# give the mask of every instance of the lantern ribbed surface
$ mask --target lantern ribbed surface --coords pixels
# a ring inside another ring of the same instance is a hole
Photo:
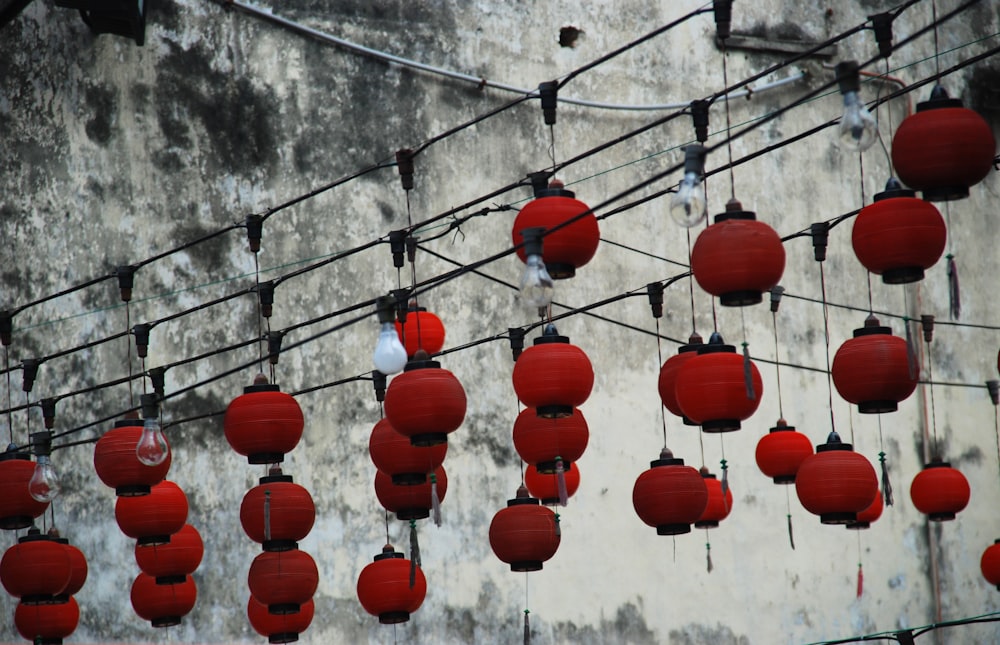
[[[525,471],[524,478],[525,484],[531,496],[540,500],[543,505],[551,506],[559,504],[558,475],[554,473],[548,474],[540,473],[534,465],[528,465]],[[581,479],[579,464],[574,464],[573,468],[564,472],[564,476],[567,498],[572,497],[578,489]]]
[[[898,403],[909,397],[916,388],[918,367],[914,366],[912,372],[905,339],[892,335],[890,328],[878,326],[878,321],[870,317],[865,326],[854,331],[854,337],[843,343],[835,354],[832,365],[832,378],[839,395],[850,403],[856,404],[860,413],[881,413],[897,411]]]
[[[443,348],[445,340],[445,328],[440,318],[436,315],[421,308],[415,310],[411,308],[408,312],[405,323],[395,322],[396,329],[408,357],[412,358],[418,350],[422,349],[430,355],[436,354]]]
[[[33,519],[39,517],[48,509],[49,503],[36,501],[28,492],[28,484],[35,470],[35,464],[27,453],[6,452],[0,454],[0,529],[7,530],[23,529],[31,526]]]
[[[301,439],[304,426],[304,418],[299,404],[291,395],[281,392],[277,385],[270,385],[265,382],[245,387],[243,394],[235,398],[228,406],[223,420],[226,439],[237,453],[247,457],[250,464],[269,464],[282,462],[285,454],[292,451]]]
[[[550,418],[540,417],[534,408],[525,408],[519,414],[514,424],[512,433],[514,445],[523,462],[533,465],[542,473],[555,473],[557,457],[562,459],[565,469],[570,469],[572,463],[576,461],[583,455],[589,440],[589,428],[583,414],[577,409],[573,409],[571,415]]]
[[[593,258],[599,245],[600,233],[596,217],[592,212],[570,224],[544,237],[542,255],[548,272],[553,279],[564,279],[573,277],[577,268],[584,266]],[[523,231],[528,228],[551,229],[589,210],[585,203],[576,199],[573,193],[558,186],[545,190],[521,209],[515,219],[512,232],[512,241],[514,246],[524,244]],[[516,252],[522,263],[526,261],[525,249],[521,246]]]
[[[390,382],[385,395],[384,408],[386,418],[395,430],[408,438],[415,446],[431,446],[446,442],[448,434],[458,429],[465,417],[467,403],[465,391],[458,379],[449,371],[440,367],[437,361],[421,360],[408,362],[404,372],[394,377]]]
[[[292,476],[276,474],[259,479],[259,484],[246,493],[240,506],[240,522],[245,532],[250,539],[263,545],[265,551],[290,549],[295,547],[297,542],[305,538],[313,527],[316,514],[314,502],[308,490],[292,481]],[[269,520],[269,538],[267,534],[267,520]]]
[[[535,338],[533,346],[524,350],[515,363],[512,375],[513,385],[517,397],[525,406],[535,408],[538,414],[544,416],[570,415],[573,409],[583,404],[591,393],[594,381],[594,373],[590,360],[582,349],[570,343],[568,337],[552,334]]]
[[[722,482],[713,474],[703,472],[701,475],[704,481],[708,494],[708,500],[705,509],[694,524],[694,528],[716,528],[730,513],[733,507],[733,497],[731,488],[727,487],[724,494],[722,488]]]
[[[122,419],[115,422],[114,428],[104,433],[95,445],[93,458],[95,470],[103,483],[114,489],[119,496],[134,496],[148,494],[151,486],[157,484],[165,478],[170,468],[172,457],[168,444],[167,456],[161,464],[150,466],[141,462],[136,455],[136,446],[143,434],[143,421],[139,419]]]
[[[763,474],[772,478],[775,484],[790,484],[794,483],[797,471],[803,460],[813,454],[813,445],[807,436],[797,431],[794,426],[789,426],[783,419],[779,419],[778,423],[765,435],[758,442],[755,454],[756,463]]]
[[[964,509],[969,502],[971,491],[968,481],[962,473],[946,462],[935,460],[924,466],[923,470],[915,476],[911,484],[910,493],[911,499],[915,507],[932,521],[945,521],[954,519],[956,514]]]
[[[555,513],[547,507],[540,505],[539,500],[528,496],[527,488],[522,487],[515,498],[508,500],[507,507],[502,509],[495,514],[489,528],[489,539],[491,547],[498,559],[510,565],[511,570],[515,572],[524,572],[542,570],[544,562],[550,559],[557,551],[561,538]]]
[[[1000,590],[1000,540],[997,540],[986,549],[982,555],[980,564],[982,573],[985,579]]]
[[[266,606],[251,596],[248,602],[247,613],[250,624],[257,633],[268,638],[270,644],[296,642],[300,634],[308,629],[314,617],[315,605],[313,599],[301,605],[299,613],[276,615],[270,613]]]
[[[318,586],[319,577],[317,567],[312,557],[307,553],[298,549],[276,552],[264,552],[258,555],[251,564],[248,575],[248,583],[251,594],[259,601],[267,606],[270,613],[277,614],[289,614],[299,612],[302,605],[312,598]]]
[[[377,470],[374,485],[377,499],[386,510],[396,513],[397,519],[403,520],[422,519],[429,517],[432,506],[432,490],[434,483],[430,478],[422,484],[412,485],[398,485],[393,483],[390,476]],[[448,486],[448,479],[444,467],[440,465],[433,473],[437,488],[438,501],[443,502]]]
[[[172,481],[165,480],[151,487],[150,494],[138,497],[118,497],[115,506],[115,517],[123,533],[129,537],[136,539],[141,546],[169,543],[169,536],[180,530],[185,524],[188,513],[188,502],[183,490]]]
[[[65,590],[70,583],[73,571],[71,558],[64,546],[55,538],[35,533],[21,538],[18,543],[8,548],[0,561],[0,581],[9,594],[20,598],[22,603],[27,604],[50,602]]]
[[[795,479],[796,492],[802,505],[808,511],[820,517],[820,521],[825,524],[847,524],[857,520],[857,514],[863,511],[871,504],[878,492],[878,480],[874,468],[865,457],[853,451],[851,444],[843,443],[833,434],[830,441],[817,447],[817,452],[804,460],[800,466]]]
[[[158,584],[183,582],[184,577],[193,573],[201,563],[204,552],[203,540],[197,530],[189,524],[185,524],[181,529],[172,535],[169,544],[150,546],[135,546],[134,553],[137,564],[142,572],[155,578]]]
[[[752,416],[759,406],[763,393],[763,382],[757,366],[751,361],[749,366],[754,398],[748,396],[744,367],[744,357],[736,352],[734,346],[710,343],[699,350],[699,354],[686,362],[678,372],[675,388],[678,403],[685,416],[702,427],[705,432],[725,432],[739,430],[742,421]]]
[[[656,528],[659,535],[676,535],[690,532],[691,525],[700,518],[708,503],[708,490],[704,480],[696,469],[684,465],[683,459],[674,458],[666,452],[659,459],[651,462],[650,468],[639,475],[633,487],[633,506],[640,519],[648,525]]]
[[[912,191],[897,190],[877,195],[873,203],[864,207],[854,221],[852,233],[852,244],[856,256],[863,266],[873,273],[881,276],[884,283],[891,284],[903,284],[922,280],[926,271],[939,260],[945,248],[947,235],[944,219],[936,208],[930,203],[914,197]],[[894,194],[898,196],[879,197]]]
[[[662,402],[669,412],[679,417],[684,416],[676,397],[676,380],[680,370],[686,362],[697,355],[697,349],[702,344],[700,340],[696,343],[690,343],[679,348],[678,353],[668,358],[661,367],[658,379],[658,392]],[[689,419],[685,419],[685,423],[692,423]]]
[[[192,577],[188,576],[181,582],[172,584],[157,584],[155,578],[141,572],[133,583],[131,590],[131,600],[135,613],[141,618],[150,622],[153,627],[167,627],[180,624],[181,618],[191,612],[197,600],[197,588]]]
[[[396,485],[414,485],[424,483],[427,479],[427,474],[441,466],[447,454],[447,442],[429,446],[413,446],[409,438],[395,430],[387,418],[382,418],[373,428],[369,441],[369,454],[376,468],[390,476]]]
[[[14,612],[14,623],[21,636],[34,643],[60,643],[74,632],[79,622],[80,610],[77,601],[71,597],[66,602],[55,604],[40,604],[30,605],[19,603]]]
[[[71,574],[70,579],[67,585],[60,594],[60,596],[70,596],[74,595],[80,591],[86,582],[89,570],[88,564],[84,553],[78,548],[69,544],[65,538],[59,538],[70,560],[71,566]]]
[[[874,499],[870,505],[858,513],[855,521],[847,523],[844,527],[850,530],[860,530],[870,528],[871,523],[875,522],[881,517],[884,507],[884,502],[882,492],[878,491]]]
[[[374,560],[362,569],[357,582],[357,596],[363,608],[370,614],[378,617],[381,624],[396,624],[408,621],[411,614],[417,610],[424,601],[427,586],[425,577],[419,566],[413,568],[414,580],[412,587],[410,581],[412,563],[390,545],[386,545],[382,552]]]

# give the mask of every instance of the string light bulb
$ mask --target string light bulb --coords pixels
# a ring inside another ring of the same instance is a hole
[[[163,434],[159,416],[158,396],[154,394],[141,394],[140,399],[144,421],[142,434],[136,446],[136,457],[142,463],[148,466],[156,466],[162,464],[169,454],[169,447]]]
[[[698,142],[685,147],[684,175],[678,186],[677,192],[673,195],[670,205],[670,212],[672,217],[677,224],[685,228],[692,228],[705,219],[706,215],[706,204],[704,190],[701,179],[703,173],[706,154],[705,148]]]
[[[32,433],[29,438],[32,450],[36,457],[36,466],[28,485],[28,492],[34,500],[44,503],[50,502],[59,495],[61,488],[58,474],[51,462],[50,456],[51,448],[51,434],[47,431]]]
[[[877,139],[878,135],[877,124],[869,111],[860,98],[860,81],[859,66],[855,60],[840,62],[835,68],[840,91],[843,96],[844,112],[838,127],[838,136],[843,146],[848,150],[862,152],[871,147]]]
[[[521,230],[524,241],[524,250],[526,255],[524,272],[519,285],[520,296],[523,304],[528,307],[545,308],[550,305],[554,291],[554,282],[547,270],[542,255],[543,244],[542,235],[545,229],[541,227],[532,227]]]
[[[380,328],[378,339],[373,354],[373,362],[376,369],[380,372],[387,375],[401,372],[407,363],[407,353],[399,338],[394,322],[394,314],[395,298],[391,296],[381,296],[376,300],[376,304]]]

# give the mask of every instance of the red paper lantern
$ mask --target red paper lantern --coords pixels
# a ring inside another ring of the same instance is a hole
[[[916,388],[918,368],[912,368],[905,339],[893,336],[890,328],[880,326],[878,319],[872,315],[866,319],[864,327],[854,330],[852,339],[847,340],[836,352],[832,365],[832,378],[840,396],[851,403],[857,404],[860,413],[881,413],[897,411],[899,402],[909,397]]]
[[[489,539],[491,547],[498,559],[509,564],[513,572],[524,572],[542,570],[544,562],[550,559],[557,551],[561,538],[557,517],[553,511],[539,503],[538,499],[530,497],[527,488],[522,485],[518,490],[515,498],[508,500],[507,507],[497,512],[493,518],[489,530]]]
[[[136,446],[143,434],[143,420],[136,418],[125,418],[115,422],[114,428],[104,433],[95,446],[93,459],[96,472],[104,484],[115,489],[117,496],[139,496],[149,494],[150,487],[165,479],[170,467],[172,458],[168,443],[167,456],[161,464],[153,466],[146,465],[136,457]]]
[[[550,418],[540,417],[534,408],[526,408],[519,413],[513,427],[513,440],[516,450],[524,462],[536,466],[541,473],[552,473],[556,471],[558,461],[562,461],[564,470],[570,470],[573,463],[583,455],[589,440],[589,429],[583,414],[577,409],[573,409],[570,415]]]
[[[433,498],[435,489],[439,504],[443,501],[447,492],[448,480],[443,466],[439,466],[433,473],[429,481],[418,485],[398,485],[393,483],[390,476],[380,471],[376,472],[374,484],[376,495],[380,503],[386,510],[396,513],[397,519],[401,520],[422,519],[429,517],[433,504]]]
[[[772,478],[775,484],[791,484],[795,482],[796,473],[803,460],[813,454],[813,447],[807,436],[797,431],[794,426],[789,426],[784,419],[779,419],[775,427],[771,428],[768,434],[763,436],[758,442],[755,455],[757,464],[763,474]]]
[[[822,524],[847,524],[857,521],[857,514],[867,509],[878,493],[878,480],[874,469],[868,459],[853,451],[851,444],[843,443],[835,432],[831,432],[826,444],[817,446],[815,454],[805,459],[800,466],[795,479],[796,491],[802,505],[810,512],[819,516]]]
[[[666,360],[660,370],[658,382],[658,390],[662,403],[672,414],[681,417],[685,425],[698,425],[686,417],[680,407],[676,397],[676,380],[682,366],[689,360],[697,355],[697,351],[703,344],[702,337],[694,332],[690,337],[687,345],[679,346],[678,353]]]
[[[396,330],[405,349],[408,357],[412,359],[418,350],[423,349],[429,356],[438,353],[443,347],[445,339],[445,329],[443,323],[438,316],[430,312],[424,307],[418,307],[414,301],[410,301],[405,322],[395,322]]]
[[[994,542],[994,543],[985,550],[981,558],[981,570],[984,577],[989,583],[995,586],[1000,590],[1000,538]]]
[[[940,258],[946,245],[947,233],[944,220],[938,210],[929,202],[916,198],[914,191],[902,189],[896,179],[890,179],[885,191],[875,195],[873,203],[864,207],[855,219],[852,232],[852,244],[858,260],[871,272],[881,276],[885,284],[901,284],[915,282],[923,279],[925,270],[933,266]]]
[[[139,546],[150,546],[170,543],[170,536],[179,531],[187,520],[188,504],[186,496],[181,488],[172,481],[165,480],[153,486],[149,495],[138,497],[118,497],[115,506],[115,517],[122,532],[129,537],[135,538]]]
[[[291,395],[281,392],[278,386],[269,384],[263,375],[257,375],[253,385],[244,388],[244,394],[234,399],[227,408],[224,418],[224,430],[227,441],[236,452],[247,457],[250,464],[269,464],[282,462],[285,454],[293,450],[301,438],[304,425],[304,418],[299,404]]]
[[[967,197],[969,187],[981,181],[992,168],[996,145],[990,126],[978,113],[964,107],[960,100],[950,98],[939,84],[933,91],[929,101],[918,103],[916,112],[903,120],[892,139],[892,164],[901,179],[907,186],[923,192],[923,198],[929,201],[947,201]]]
[[[150,622],[154,628],[167,627],[180,624],[182,617],[191,612],[197,600],[197,588],[191,576],[186,576],[182,582],[171,584],[157,584],[155,578],[144,573],[140,573],[133,583],[131,590],[131,600],[135,613],[141,618]]]
[[[925,465],[922,471],[915,476],[911,484],[910,493],[914,506],[932,521],[945,521],[955,519],[955,515],[966,507],[970,498],[970,487],[965,475],[937,457]]]
[[[515,363],[512,376],[515,393],[521,402],[526,406],[535,408],[539,416],[550,417],[571,415],[574,408],[583,404],[590,395],[594,380],[593,368],[587,355],[578,347],[571,344],[568,337],[559,335],[554,325],[548,324],[542,336],[533,340],[533,346],[522,352]]]
[[[259,479],[259,485],[249,490],[244,497],[240,509],[240,520],[244,530],[250,539],[263,545],[263,551],[280,551],[297,548],[297,542],[307,536],[313,526],[316,514],[313,500],[308,490],[293,482],[292,476],[282,474],[280,469],[274,468],[270,475]]]
[[[142,572],[154,578],[157,584],[175,584],[184,582],[185,576],[192,574],[201,563],[204,551],[203,542],[197,530],[189,524],[185,524],[180,530],[172,535],[169,544],[154,546],[135,546],[134,553],[137,564]]]
[[[861,530],[870,528],[871,523],[875,522],[880,518],[883,511],[884,504],[882,492],[878,491],[872,503],[865,509],[857,514],[856,520],[845,525],[845,528],[852,530]]]
[[[701,426],[705,432],[727,432],[741,429],[741,420],[749,418],[758,408],[763,392],[763,384],[759,371],[753,363],[749,362],[752,396],[748,390],[745,369],[746,358],[737,354],[734,346],[725,344],[721,336],[716,331],[708,344],[702,346],[698,351],[698,355],[688,360],[679,370],[675,386],[675,393],[679,405],[685,416]]]
[[[416,485],[426,482],[428,473],[432,472],[442,464],[447,454],[447,442],[431,446],[413,446],[409,438],[395,430],[387,418],[383,418],[374,427],[369,440],[369,453],[376,468],[390,476],[395,485]]]
[[[755,213],[743,210],[741,203],[732,198],[726,206],[726,212],[715,216],[715,222],[700,233],[691,252],[691,267],[693,275],[702,289],[718,297],[722,306],[742,306],[761,303],[763,291],[769,290],[780,281],[785,265],[785,251],[780,237],[768,224],[756,220]]]
[[[70,560],[71,566],[71,575],[68,584],[58,596],[57,601],[65,601],[68,597],[76,594],[81,590],[85,583],[88,575],[88,566],[86,558],[82,551],[78,548],[70,544],[66,538],[58,538],[58,542],[62,545]]]
[[[595,214],[590,213],[544,237],[542,255],[548,272],[553,279],[573,278],[576,270],[590,261],[596,252],[601,237]],[[515,218],[512,233],[512,241],[515,246],[524,244],[523,230],[531,228],[551,229],[590,210],[586,204],[576,199],[573,192],[565,189],[562,182],[553,179],[549,186],[535,191],[535,198],[524,206]],[[523,247],[518,247],[517,254],[523,263],[527,260]]]
[[[7,530],[17,530],[31,526],[33,519],[39,517],[47,510],[49,503],[36,501],[28,492],[28,484],[35,470],[35,464],[32,460],[29,453],[9,448],[6,452],[0,453],[0,528]]]
[[[310,600],[302,605],[298,613],[277,615],[270,613],[266,606],[252,596],[248,600],[247,613],[251,625],[260,635],[268,637],[269,643],[273,644],[294,642],[298,640],[298,636],[309,627],[314,617],[315,608],[314,601]]]
[[[700,472],[708,493],[708,499],[705,509],[694,524],[695,528],[716,528],[722,520],[729,516],[733,506],[733,497],[731,489],[727,486],[723,494],[722,482],[718,480],[714,474],[709,473],[707,468],[703,467]]]
[[[23,604],[51,603],[70,583],[73,571],[69,553],[56,537],[42,534],[36,529],[32,529],[27,535],[19,539],[18,543],[7,549],[0,561],[0,581],[9,594],[20,598]]]
[[[378,617],[381,624],[395,624],[408,621],[411,614],[419,608],[424,600],[427,586],[425,577],[419,566],[414,567],[410,560],[404,558],[403,554],[394,550],[393,545],[387,544],[380,553],[374,557],[373,562],[366,565],[360,574],[357,583],[357,593],[360,603],[368,613]],[[410,582],[411,570],[413,574],[413,583]]]
[[[74,632],[79,622],[80,611],[77,601],[71,597],[66,602],[54,604],[30,604],[18,603],[14,613],[14,623],[19,633],[26,639],[32,642],[46,645],[59,645]]]
[[[656,527],[658,535],[677,535],[690,532],[692,524],[700,518],[708,503],[708,489],[699,472],[690,466],[685,466],[683,459],[675,458],[669,450],[664,449],[657,460],[650,462],[650,469],[639,475],[633,487],[633,505],[638,516],[649,526]]]
[[[385,415],[394,429],[401,434],[408,437],[413,445],[423,447],[446,443],[448,434],[458,429],[465,417],[467,403],[465,391],[457,378],[449,371],[441,368],[439,361],[425,360],[420,357],[408,362],[403,373],[393,378],[388,386],[384,403]]]
[[[529,465],[525,470],[524,480],[527,488],[532,497],[538,498],[545,506],[553,506],[560,503],[558,487],[558,477],[556,473],[548,474],[540,473],[534,465]],[[578,489],[581,477],[578,464],[571,469],[564,472],[564,479],[566,488],[567,498],[572,497]]]
[[[302,605],[312,598],[318,586],[318,570],[312,557],[307,553],[298,549],[276,552],[264,552],[258,555],[251,564],[248,575],[248,582],[251,593],[256,599],[267,606],[271,614],[291,614],[299,612]]]

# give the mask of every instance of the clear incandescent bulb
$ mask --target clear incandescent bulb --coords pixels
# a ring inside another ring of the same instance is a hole
[[[373,355],[373,362],[376,369],[384,374],[394,374],[403,370],[407,361],[406,351],[399,339],[395,326],[392,322],[382,322],[376,346]]]
[[[61,488],[58,475],[51,463],[49,455],[38,455],[34,472],[28,484],[28,491],[32,498],[39,502],[50,502],[59,495]]]
[[[169,453],[169,447],[163,434],[161,426],[157,417],[144,419],[143,431],[139,441],[136,446],[136,457],[142,463],[148,466],[155,466],[161,464],[167,457]]]
[[[703,187],[697,173],[687,171],[678,186],[678,190],[671,199],[670,210],[671,215],[675,222],[682,227],[689,228],[697,225],[705,218],[706,210]]]
[[[551,302],[554,291],[554,283],[546,268],[541,255],[535,254],[526,255],[525,269],[520,282],[519,288],[522,302],[525,306],[539,308],[548,307]]]
[[[876,122],[856,91],[848,91],[843,94],[844,106],[844,112],[838,127],[838,132],[841,143],[849,150],[858,151],[864,151],[871,147],[877,139],[878,131]]]

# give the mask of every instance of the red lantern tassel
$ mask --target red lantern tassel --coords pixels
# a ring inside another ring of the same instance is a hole
[[[555,513],[555,535],[561,538],[561,532],[560,515],[557,513]]]
[[[882,488],[883,502],[886,507],[893,505],[893,492],[889,478],[885,453],[880,451],[879,455],[881,466],[881,472]]]
[[[728,469],[727,460],[723,459],[720,461],[722,473],[722,478],[720,484],[720,486],[723,498],[725,498],[729,489],[728,478]]]
[[[951,319],[955,320],[959,319],[961,310],[959,280],[957,267],[953,254],[947,254],[947,269],[949,289],[949,309]]]
[[[564,464],[561,456],[557,456],[555,470],[556,474],[559,504],[564,507],[568,504],[568,495],[565,477]]]
[[[530,624],[529,617],[530,611],[526,608],[523,613],[524,613],[524,624],[523,641],[524,645],[530,645]]]
[[[789,512],[787,515],[787,523],[788,533],[791,549],[795,551],[795,546],[793,534],[792,523],[792,517]]]
[[[409,586],[413,588],[415,584],[416,569],[420,564],[420,553],[415,520],[410,520],[410,561],[411,565],[410,569]]]
[[[743,365],[744,376],[746,391],[746,395],[749,400],[756,400],[756,393],[753,386],[752,378],[751,361],[747,342],[742,342],[744,360]]]
[[[433,519],[436,526],[440,527],[442,523],[440,500],[438,492],[438,488],[436,475],[432,472],[430,475],[431,483],[431,499]]]
[[[265,541],[270,541],[271,537],[270,524],[270,490],[265,490],[264,499],[264,537]]]
[[[711,559],[710,543],[706,541],[706,547],[707,569],[707,573],[711,573],[714,567],[713,566],[712,557]]]
[[[863,594],[863,572],[862,565],[859,561],[857,579],[857,593],[856,591],[857,598],[861,598]]]

